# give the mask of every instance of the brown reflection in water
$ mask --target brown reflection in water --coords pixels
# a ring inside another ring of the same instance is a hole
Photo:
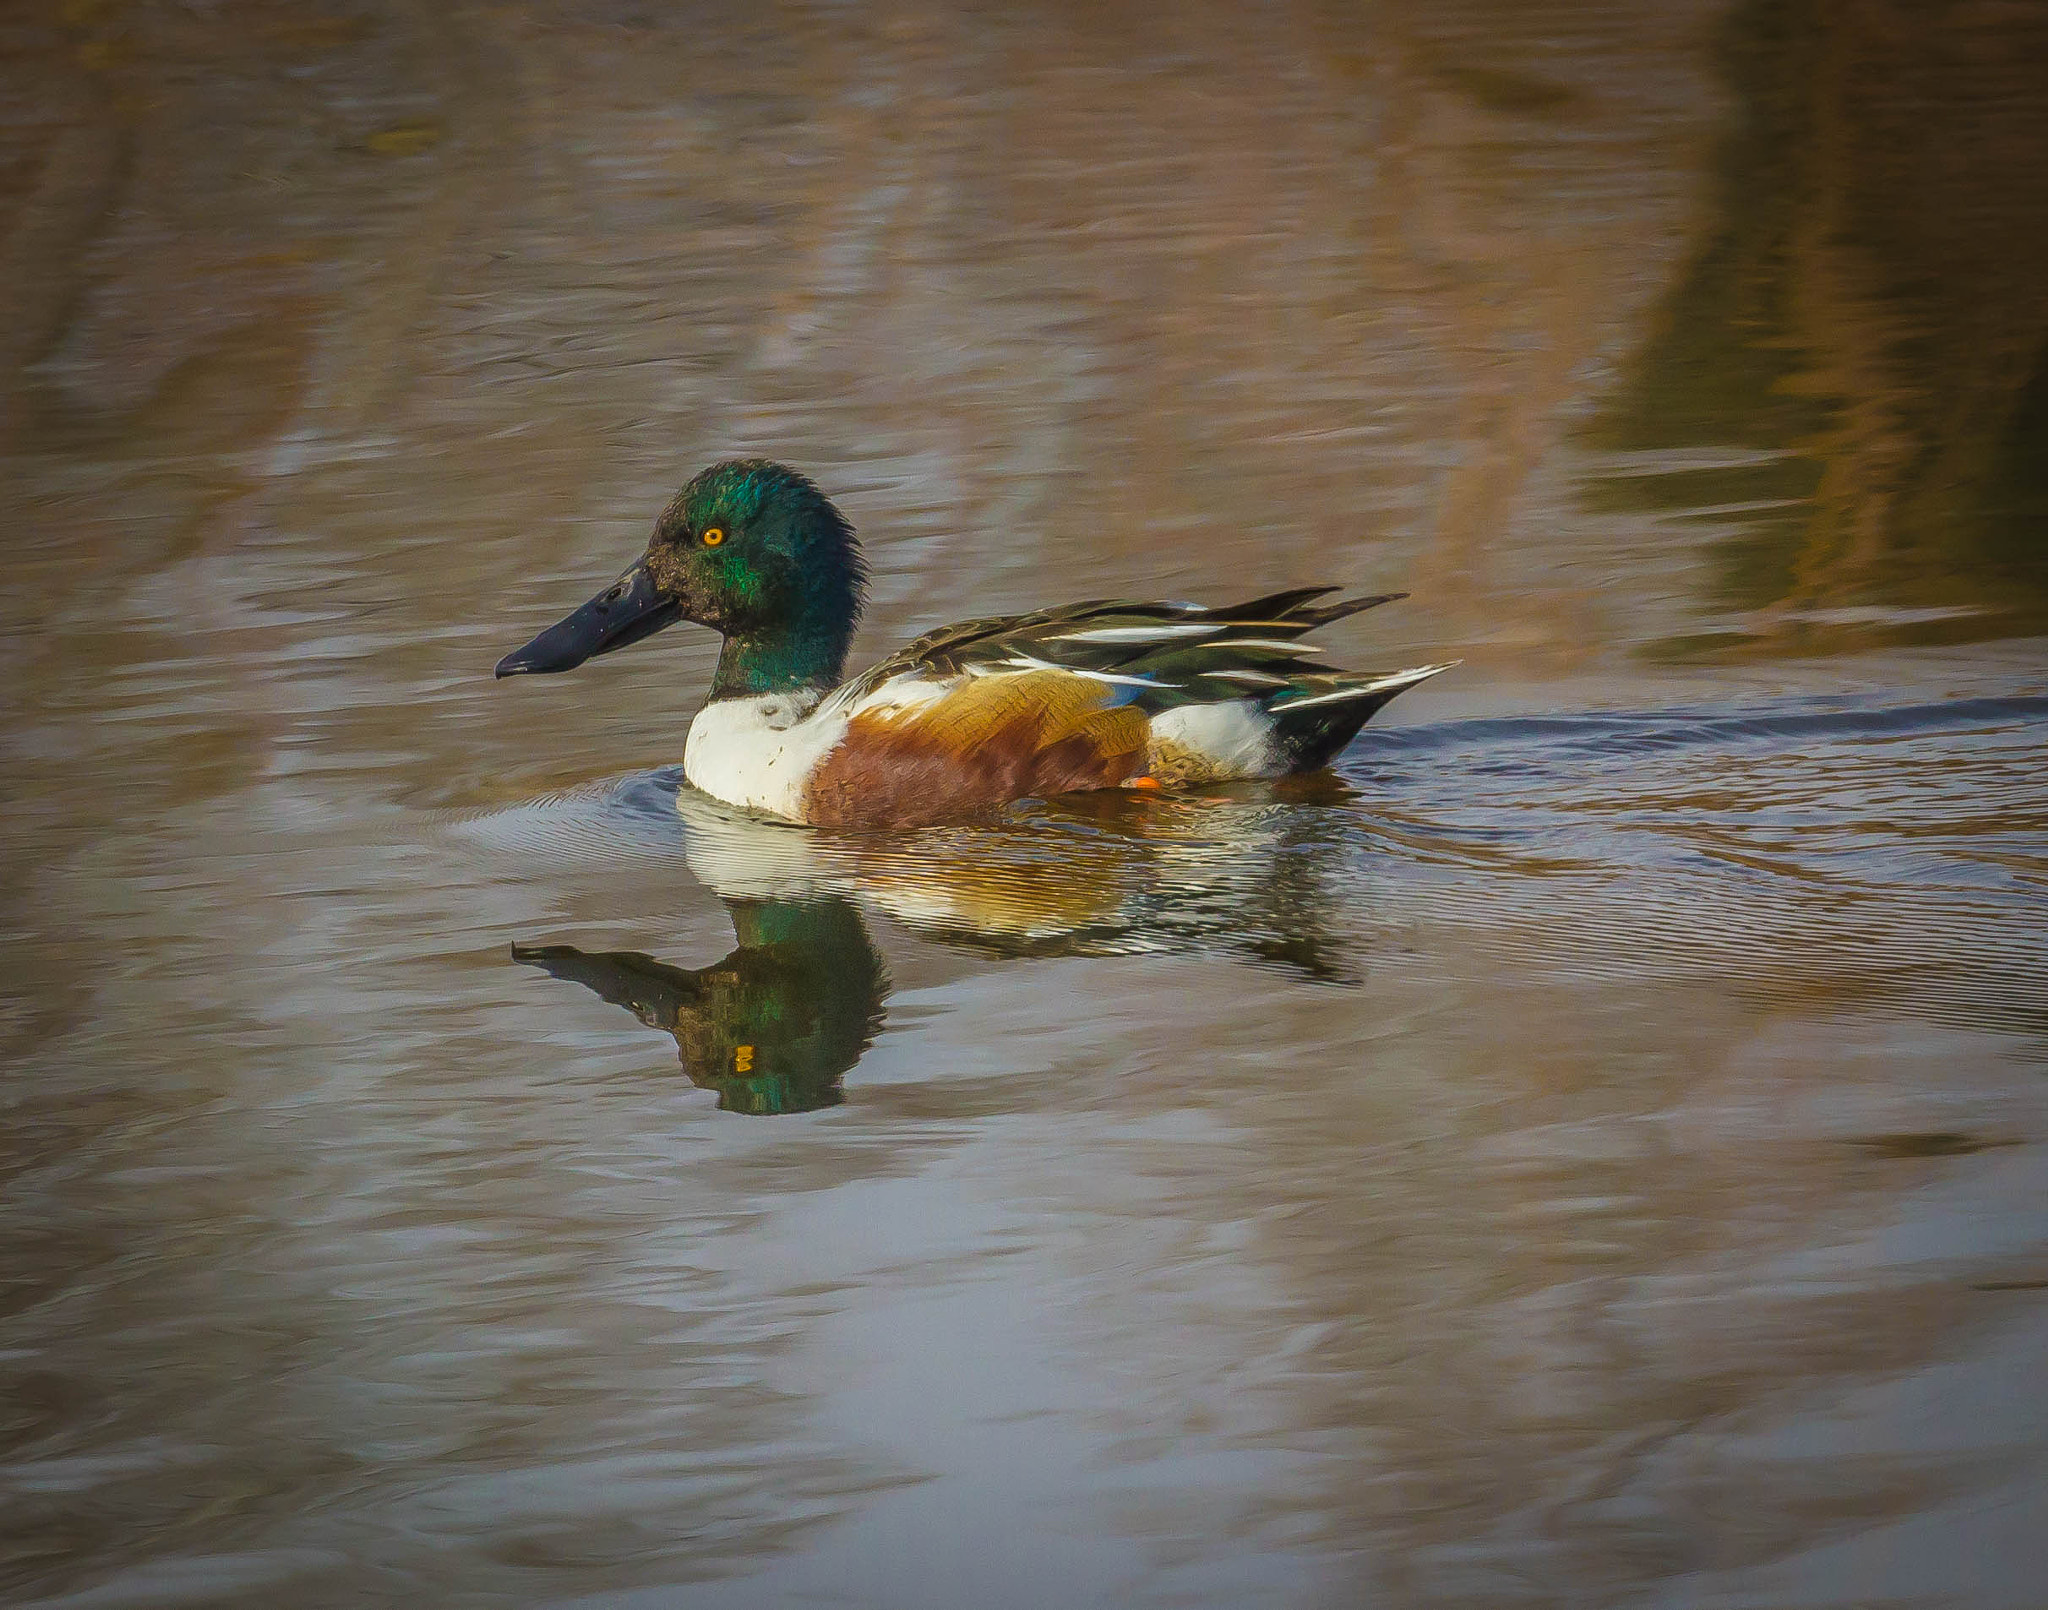
[[[1080,563],[1115,590],[1214,590],[1225,561],[1259,586],[1339,573],[1366,585],[1404,571],[1428,596],[1397,630],[1436,645],[1446,615],[1479,651],[1546,665],[1584,660],[1602,632],[1583,586],[1527,586],[1549,563],[1503,539],[1532,509],[1547,527],[1558,489],[1540,467],[1586,364],[1614,347],[1671,255],[1687,195],[1675,172],[1706,124],[1691,53],[1703,3],[1636,18],[1391,8],[1370,31],[1341,8],[1256,15],[1211,5],[1150,18],[1061,4],[1016,14],[909,5],[876,15],[789,9],[755,30],[694,13],[603,4],[509,6],[484,14],[370,3],[330,20],[284,4],[185,7],[105,0],[22,19],[3,61],[21,152],[1,179],[25,303],[0,378],[31,504],[23,542],[55,583],[82,540],[125,565],[203,562],[273,533],[362,521],[367,505],[292,474],[349,455],[397,460],[365,478],[445,532],[442,488],[469,488],[476,519],[530,535],[511,566],[459,541],[428,554],[441,587],[483,584],[473,608],[545,608],[534,573],[588,552],[586,528],[648,507],[653,486],[729,448],[771,449],[856,489],[888,480],[889,532],[916,545],[917,593],[884,554],[874,629],[893,638],[940,615],[1035,604]],[[1000,561],[951,574],[981,532],[1002,533]],[[236,619],[226,599],[197,599],[199,624]],[[417,562],[381,552],[394,579]]]
[[[1909,641],[1980,637],[2037,629],[2048,616],[2048,290],[2038,267],[2048,256],[2048,8],[2024,5],[1747,0],[1727,23],[1722,54],[1738,105],[1720,156],[1719,219],[1590,434],[1621,451],[1749,447],[1787,455],[1747,465],[1595,483],[1596,504],[1674,509],[1755,501],[1765,505],[1724,548],[1721,577],[1730,599],[1756,609],[1757,646],[1812,648],[1869,635],[1838,610],[1874,606],[1885,635]],[[1887,619],[1885,606],[1929,611],[1924,618]]]

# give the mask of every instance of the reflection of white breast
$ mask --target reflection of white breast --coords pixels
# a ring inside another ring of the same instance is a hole
[[[1210,921],[1234,932],[1248,892],[1271,881],[1274,844],[1267,822],[1273,804],[1257,798],[1179,806],[1160,804],[1126,816],[1117,831],[1077,830],[1069,820],[1029,815],[1008,821],[890,835],[847,837],[765,819],[686,788],[675,796],[692,874],[727,900],[852,898],[925,934],[1042,944],[1071,936],[1122,949],[1171,948],[1184,944],[1191,926]],[[1164,904],[1183,914],[1177,922],[1157,919]]]
[[[819,834],[796,826],[747,815],[689,788],[677,791],[676,808],[686,830],[686,859],[693,874],[717,894],[728,899],[809,899],[840,892],[848,871]]]
[[[803,820],[803,794],[813,771],[846,732],[845,713],[819,707],[815,691],[714,700],[703,707],[693,720],[685,746],[684,772],[691,784],[719,800],[796,821]]]

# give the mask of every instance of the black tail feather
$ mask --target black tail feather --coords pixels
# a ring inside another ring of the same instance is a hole
[[[1307,696],[1278,695],[1264,706],[1274,723],[1275,735],[1293,771],[1313,770],[1327,763],[1353,739],[1369,719],[1396,696],[1448,667],[1439,664],[1384,677],[1347,673],[1301,678],[1298,684]]]
[[[1409,594],[1402,592],[1357,597],[1319,605],[1313,601],[1341,591],[1335,584],[1291,589],[1253,599],[1239,605],[1208,611],[1211,616],[1230,620],[1298,624],[1304,632],[1386,603],[1406,598]]]
[[[1363,596],[1339,600],[1330,604],[1296,608],[1287,618],[1309,622],[1312,629],[1388,603],[1404,599],[1410,596],[1405,592],[1394,592],[1386,594]]]
[[[1272,620],[1292,618],[1301,607],[1313,600],[1341,590],[1339,586],[1328,584],[1290,589],[1256,598],[1235,606],[1215,609],[1208,612],[1212,616],[1241,620]]]

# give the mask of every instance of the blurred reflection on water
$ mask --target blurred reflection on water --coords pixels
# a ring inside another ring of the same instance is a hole
[[[0,1344],[0,1598],[79,1604],[1132,1605],[2036,1605],[2048,1527],[2048,1283],[2042,420],[2048,107],[2039,6],[1717,5],[861,8],[67,0],[0,18],[1,367],[9,641]],[[768,451],[811,469],[862,524],[879,583],[860,654],[948,618],[1090,594],[1213,597],[1325,578],[1417,594],[1354,629],[1361,654],[1465,659],[1307,786],[1029,807],[992,826],[861,841],[751,828],[674,793],[676,748],[714,647],[681,631],[562,682],[492,685],[491,660],[611,572],[685,473],[730,451]]]
[[[1745,534],[1726,543],[1721,566],[1726,594],[1758,610],[1741,640],[1807,648],[1853,640],[1947,641],[2039,631],[2048,619],[2048,291],[2015,265],[2048,258],[2047,6],[1828,6],[1809,0],[1744,0],[1724,26],[1724,58],[1739,105],[1720,152],[1719,219],[1667,299],[1594,434],[1622,450],[1595,491],[1600,502],[1697,519],[1704,504],[1741,514]]]

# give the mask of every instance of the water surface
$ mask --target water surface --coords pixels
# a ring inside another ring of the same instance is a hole
[[[1452,5],[1091,8],[278,5],[66,2],[0,24],[8,328],[1,335],[9,688],[0,1425],[4,1597],[33,1605],[1702,1605],[2035,1605],[2047,1563],[2048,651],[2044,14],[2035,7]],[[862,528],[878,583],[858,657],[953,617],[1100,593],[1213,599],[1322,578],[1415,595],[1329,634],[1344,664],[1464,663],[1393,705],[1325,778],[1175,798],[1049,801],[973,827],[841,839],[735,820],[682,788],[673,766],[715,645],[686,627],[570,676],[492,684],[490,664],[619,569],[681,478],[731,452],[773,453],[817,475]]]

